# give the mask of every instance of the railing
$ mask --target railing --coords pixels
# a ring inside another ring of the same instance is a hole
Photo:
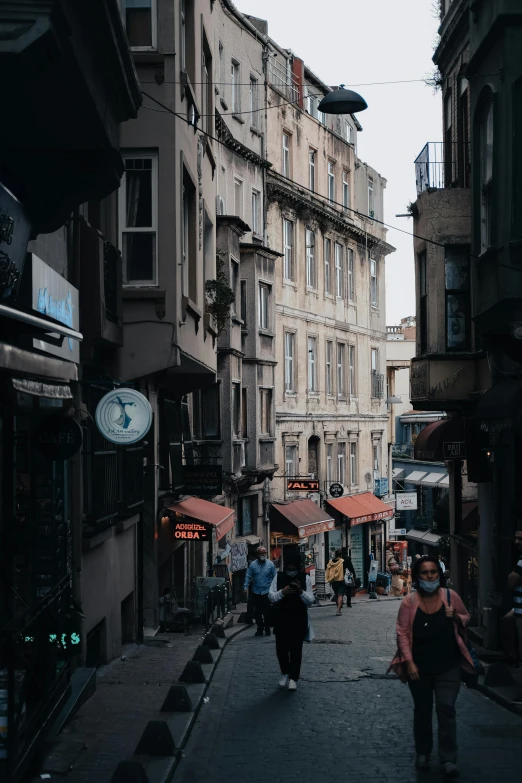
[[[299,98],[299,87],[292,75],[287,72],[286,67],[282,66],[275,58],[270,58],[268,64],[268,79],[269,83],[285,95],[288,100],[292,102],[297,102]]]
[[[444,142],[428,142],[415,160],[415,166],[417,193],[419,195],[426,190],[433,188],[441,189],[444,188],[444,175],[445,171],[444,154]]]
[[[401,458],[414,459],[414,444],[393,444],[392,449],[392,457]]]
[[[104,283],[105,312],[107,319],[117,324],[119,320],[118,307],[119,298],[121,294],[121,254],[119,250],[108,241],[104,241],[103,269]]]
[[[384,374],[380,374],[372,371],[371,382],[371,394],[372,398],[379,398],[379,399],[384,397],[384,390],[385,378]]]
[[[393,326],[387,326],[386,329],[388,334],[403,334],[404,328],[402,325],[397,326],[397,325]]]

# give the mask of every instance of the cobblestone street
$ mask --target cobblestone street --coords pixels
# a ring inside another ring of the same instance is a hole
[[[409,690],[397,680],[384,677],[395,647],[395,621],[400,602],[392,600],[370,601],[364,598],[336,618],[334,606],[310,610],[316,638],[312,644],[305,645],[301,680],[297,694],[279,690],[274,638],[254,638],[254,628],[239,635],[225,650],[186,749],[185,757],[175,774],[175,783],[226,783],[235,780],[263,783],[271,779],[316,783],[328,780],[379,781],[415,781],[443,779],[434,752],[432,773],[416,773],[413,768],[412,705]],[[520,751],[522,736],[522,720],[479,693],[463,686],[457,705],[459,732],[459,764],[462,780],[479,783],[518,779],[520,772]]]

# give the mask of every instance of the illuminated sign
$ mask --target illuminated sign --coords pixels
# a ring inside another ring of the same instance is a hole
[[[320,487],[318,480],[304,479],[292,479],[287,481],[287,491],[298,491],[315,492],[319,492]]]
[[[200,541],[211,541],[211,527],[201,522],[193,521],[191,522],[179,520],[175,520],[173,527],[173,536],[175,540]]]

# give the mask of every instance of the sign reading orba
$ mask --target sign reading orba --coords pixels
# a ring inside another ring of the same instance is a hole
[[[96,409],[95,418],[98,429],[105,438],[113,443],[120,445],[131,445],[143,439],[149,430],[152,422],[152,410],[149,402],[146,397],[139,392],[131,388],[118,388],[107,393],[100,401]]]
[[[211,531],[211,527],[201,522],[191,521],[175,520],[173,527],[173,538],[177,540],[198,541],[208,541],[212,540]]]

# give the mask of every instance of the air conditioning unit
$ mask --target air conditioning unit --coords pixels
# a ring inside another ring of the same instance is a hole
[[[217,196],[216,199],[216,214],[219,215],[224,215],[225,213],[225,206],[223,198],[221,196]]]

